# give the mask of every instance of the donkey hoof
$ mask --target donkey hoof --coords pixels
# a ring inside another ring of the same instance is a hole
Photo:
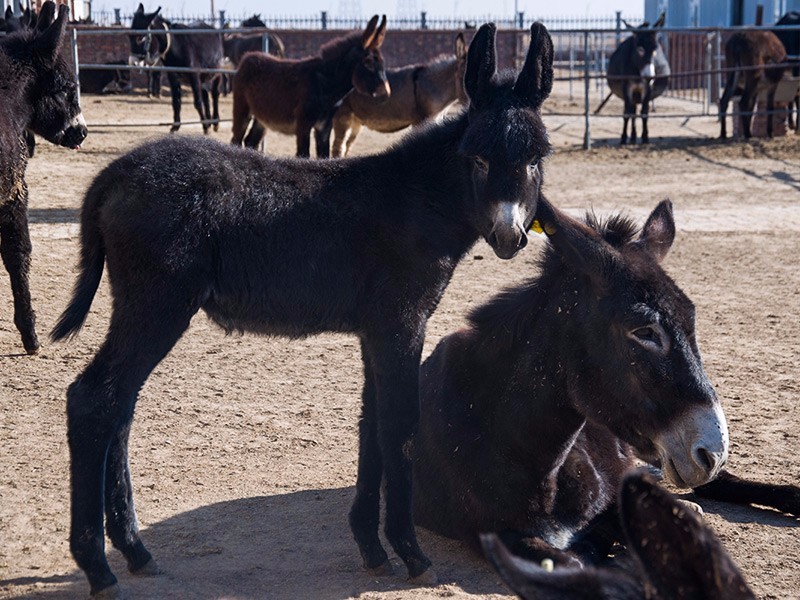
[[[214,133],[219,131],[219,124],[217,123],[216,122],[213,126]]]
[[[413,577],[409,577],[409,582],[416,585],[427,586],[434,586],[438,584],[438,578],[433,568],[429,568],[421,573]]]
[[[170,133],[175,133],[179,130],[179,126],[174,125],[170,127]]]
[[[387,559],[386,561],[376,567],[366,568],[367,572],[371,575],[376,576],[385,576],[394,574],[394,569],[390,561]]]
[[[115,584],[90,595],[90,600],[124,600],[126,597],[119,585],[115,583]]]
[[[147,577],[151,576],[155,576],[163,574],[163,570],[159,566],[155,560],[151,558],[150,560],[141,567],[135,570],[131,571],[133,575],[139,576],[143,576]]]
[[[37,354],[40,348],[40,344],[35,334],[32,338],[23,339],[23,345],[25,350],[28,355],[33,355]]]

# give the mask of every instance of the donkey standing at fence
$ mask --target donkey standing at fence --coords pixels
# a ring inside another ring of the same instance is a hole
[[[724,90],[719,103],[720,139],[727,138],[726,124],[726,116],[728,105],[733,96],[740,95],[739,109],[743,135],[747,139],[751,137],[751,124],[758,96],[765,91],[767,95],[767,136],[772,138],[773,124],[774,98],[777,87],[786,70],[786,50],[778,37],[771,31],[738,31],[732,34],[725,45],[725,63],[728,73]]]
[[[340,102],[352,90],[374,97],[390,96],[381,49],[386,31],[386,16],[378,25],[378,15],[374,15],[363,33],[356,32],[331,40],[321,47],[319,56],[298,59],[278,59],[259,52],[248,53],[242,60],[233,81],[233,144],[256,148],[264,137],[267,128],[296,136],[298,157],[310,156],[310,131],[314,129],[317,157],[328,158],[330,153],[330,136],[334,114]],[[252,126],[245,139],[245,133],[252,120]]]
[[[657,39],[657,30],[664,26],[665,16],[663,12],[650,30],[647,21],[636,28],[626,25],[632,31],[632,35],[621,43],[608,60],[607,81],[610,91],[608,95],[595,112],[598,113],[613,94],[624,100],[623,128],[620,143],[624,145],[628,143],[635,144],[637,135],[636,130],[636,106],[641,104],[642,133],[640,142],[644,144],[649,143],[648,118],[651,102],[662,94],[669,87],[670,67],[665,54]],[[628,123],[630,119],[631,133],[628,138]]]
[[[263,50],[263,33],[255,34],[226,34],[223,39],[224,56],[229,59],[234,66],[237,66],[246,52],[259,52]],[[285,46],[281,38],[272,32],[268,32],[268,54],[280,58],[285,58]],[[260,15],[256,14],[240,23],[242,28],[266,28],[266,24],[261,20]]]
[[[24,177],[28,160],[26,134],[32,131],[55,144],[76,149],[86,136],[87,130],[79,107],[74,74],[59,53],[69,9],[63,5],[58,8],[58,17],[54,20],[55,4],[46,1],[34,27],[24,29],[0,38],[0,164],[0,255],[9,274],[14,301],[14,322],[22,337],[23,346],[28,354],[34,354],[40,346],[35,330],[35,316],[31,303],[29,280],[31,248],[27,214],[28,192]]]
[[[800,76],[800,29],[796,29],[787,31],[783,26],[789,26],[800,27],[800,12],[796,11],[791,11],[783,16],[776,23],[776,27],[773,31],[783,44],[787,54],[787,61],[792,64],[792,76],[796,77]],[[800,94],[799,92],[789,104],[787,117],[789,127],[798,130],[800,125]],[[796,119],[793,114],[795,111],[797,114]]]
[[[427,63],[386,70],[386,77],[392,91],[390,97],[377,99],[363,94],[351,93],[346,96],[333,119],[334,140],[332,153],[334,157],[346,156],[355,140],[362,126],[385,133],[395,132],[441,114],[457,101],[467,101],[463,86],[467,47],[463,36],[460,32],[455,39],[455,56],[443,55]]]
[[[89,187],[82,210],[80,272],[71,301],[52,333],[55,340],[77,333],[86,318],[106,264],[114,302],[109,330],[102,347],[67,392],[68,435],[71,461],[71,552],[88,577],[93,593],[118,591],[104,552],[104,520],[111,542],[122,552],[132,573],[157,571],[138,534],[128,463],[128,441],[137,393],[153,369],[165,357],[200,309],[227,331],[243,331],[296,338],[327,331],[352,333],[360,337],[365,373],[356,494],[349,520],[366,568],[377,574],[392,570],[378,535],[381,488],[386,493],[385,535],[416,582],[435,581],[430,562],[417,544],[412,511],[411,449],[419,410],[419,366],[427,320],[435,309],[459,261],[481,236],[501,259],[510,259],[525,246],[543,182],[542,160],[551,150],[539,108],[553,87],[553,44],[543,24],[532,25],[530,48],[519,76],[496,73],[495,25],[482,25],[469,47],[464,85],[471,105],[456,117],[421,129],[380,155],[336,161],[278,160],[211,140],[170,137],[142,146],[108,165]]]
[[[162,64],[166,67],[203,68],[220,68],[223,58],[223,47],[220,33],[172,34],[182,29],[206,29],[213,33],[214,28],[200,21],[187,25],[173,24],[159,16],[160,8],[151,13],[145,13],[141,2],[133,16],[131,30],[147,30],[152,33],[130,35],[130,64],[141,66]],[[194,104],[203,124],[203,132],[207,133],[213,121],[214,131],[219,129],[219,113],[218,106],[220,77],[216,74],[194,72],[190,73],[167,72],[167,76],[170,84],[173,110],[173,122],[170,131],[175,133],[180,127],[181,95],[181,79],[186,78],[191,86]],[[211,87],[211,103],[207,88]]]

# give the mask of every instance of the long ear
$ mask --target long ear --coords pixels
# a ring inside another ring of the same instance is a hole
[[[488,102],[489,98],[490,83],[497,70],[495,37],[496,33],[496,27],[494,23],[489,23],[481,26],[470,43],[467,56],[467,63],[464,78],[464,88],[473,106],[478,107]]]
[[[370,45],[368,49],[378,50],[382,45],[384,41],[386,35],[386,31],[387,21],[386,15],[383,15],[381,22],[376,31],[375,36]]]
[[[467,45],[463,33],[459,33],[456,37],[455,44],[455,55],[457,59],[461,60],[466,58],[467,54]]]
[[[32,15],[30,7],[25,9],[25,10],[21,18],[21,23],[24,28],[28,28],[32,23]]]
[[[145,10],[145,9],[142,2],[138,6],[138,7],[135,12],[135,13],[139,13],[144,14]]]
[[[13,10],[10,5],[6,8],[5,14],[5,18],[6,20],[10,20],[14,15]]]
[[[741,600],[755,598],[739,571],[717,538],[693,510],[682,505],[645,472],[635,472],[624,477],[619,497],[620,515],[629,550],[636,558],[648,582],[657,592],[656,596],[666,598],[691,597],[724,600]]]
[[[665,23],[665,19],[666,15],[665,12],[662,12],[653,26],[654,29],[663,27]]]
[[[544,197],[540,196],[537,206],[536,221],[547,236],[556,252],[568,266],[587,276],[596,290],[600,291],[604,289],[606,280],[605,274],[610,266],[614,264],[617,253],[595,230],[558,210]]]
[[[540,107],[542,103],[550,94],[553,84],[553,44],[550,36],[544,24],[537,22],[531,26],[531,40],[525,62],[513,88],[514,92],[531,106],[536,109]]]
[[[636,243],[641,245],[659,262],[667,255],[674,240],[676,233],[671,200],[666,199],[661,201],[648,217],[641,234]]]
[[[45,61],[54,61],[59,51],[60,46],[64,30],[66,26],[69,9],[64,4],[58,6],[58,15],[55,21],[43,32],[34,40],[34,48],[36,53]],[[43,6],[42,13],[46,12],[49,3]]]
[[[42,32],[46,30],[52,25],[55,13],[56,7],[55,3],[49,1],[44,3],[41,10],[35,27],[37,31]]]
[[[550,572],[532,563],[512,555],[495,534],[482,534],[480,538],[485,554],[505,583],[521,598],[532,600],[576,600],[590,598],[602,600],[643,597],[642,589],[639,583],[621,570],[558,568]]]
[[[379,18],[377,14],[370,19],[362,36],[362,46],[364,49],[368,49],[372,43],[375,37],[376,33],[376,28]]]

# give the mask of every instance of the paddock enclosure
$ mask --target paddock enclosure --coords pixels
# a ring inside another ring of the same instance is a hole
[[[325,335],[298,341],[225,335],[201,313],[169,356],[159,365],[141,392],[131,438],[131,470],[143,538],[166,573],[153,579],[129,576],[120,554],[109,548],[110,563],[130,598],[361,598],[366,600],[489,597],[511,596],[490,567],[459,544],[419,529],[421,545],[433,561],[441,583],[432,589],[409,586],[401,561],[392,555],[396,575],[377,578],[365,573],[346,518],[354,495],[362,373],[358,341],[351,336]],[[793,134],[772,140],[716,142],[718,125],[714,119],[665,120],[651,126],[651,146],[618,148],[619,120],[605,119],[592,126],[593,149],[582,151],[582,122],[548,114],[568,112],[579,100],[570,98],[566,83],[559,83],[542,110],[556,151],[546,162],[545,195],[575,216],[592,207],[601,215],[620,208],[641,220],[663,196],[673,199],[678,236],[664,267],[697,305],[698,336],[708,372],[728,417],[731,440],[730,469],[737,474],[786,484],[800,481],[800,426],[798,368],[800,350],[800,138]],[[73,341],[56,345],[45,342],[38,356],[24,357],[12,319],[12,299],[7,278],[1,278],[0,293],[0,598],[84,598],[89,587],[69,554],[68,458],[65,415],[65,389],[103,341],[110,313],[108,286],[104,279],[82,333]],[[40,336],[49,331],[69,299],[77,259],[79,207],[88,183],[107,163],[135,145],[167,132],[131,124],[163,121],[170,108],[169,99],[150,100],[140,95],[113,97],[84,95],[81,102],[90,133],[78,154],[41,142],[28,168],[33,255],[31,285]],[[702,500],[705,515],[760,598],[800,598],[800,522],[777,512]],[[465,313],[500,289],[532,275],[544,241],[533,233],[531,243],[512,261],[501,261],[480,241],[460,266],[428,328],[425,357],[444,335],[463,325]],[[353,153],[377,152],[399,137],[364,130]],[[268,147],[273,154],[294,155],[295,139],[269,132]],[[199,135],[200,125],[185,125],[177,135]],[[230,123],[223,123],[215,139],[230,140]],[[221,101],[221,115],[231,115],[230,96]],[[105,128],[91,124],[128,123],[128,127]]]

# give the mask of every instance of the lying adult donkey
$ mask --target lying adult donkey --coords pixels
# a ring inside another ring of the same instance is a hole
[[[107,534],[136,574],[157,570],[138,535],[128,464],[128,439],[137,393],[154,367],[169,352],[200,308],[224,329],[295,338],[327,331],[352,333],[360,337],[365,376],[356,495],[349,520],[366,568],[378,574],[392,569],[378,536],[381,481],[385,482],[387,538],[416,581],[434,581],[431,564],[417,544],[411,506],[411,460],[407,449],[418,421],[419,365],[426,325],[461,257],[482,236],[502,259],[512,258],[526,243],[526,230],[533,218],[542,180],[541,160],[551,151],[539,108],[552,89],[552,43],[544,26],[534,23],[527,59],[518,77],[496,75],[495,25],[483,25],[469,48],[465,84],[471,107],[453,119],[419,130],[380,155],[337,161],[274,160],[257,153],[203,139],[169,138],[147,144],[114,161],[96,178],[85,197],[82,211],[80,272],[72,300],[51,335],[57,340],[77,333],[86,317],[106,264],[114,302],[108,336],[89,365],[67,390],[67,406],[72,492],[71,552],[89,580],[93,593],[118,590],[104,553],[104,508]]]
[[[603,567],[590,569],[562,568],[551,571],[512,555],[494,533],[482,536],[484,551],[508,586],[522,598],[530,600],[554,599],[571,600],[590,598],[597,600],[677,600],[681,599],[726,600],[755,600],[755,595],[717,537],[695,512],[682,504],[642,471],[626,475],[620,490],[618,512],[626,547],[632,556],[627,561],[629,569]]]
[[[130,51],[129,64],[141,66],[157,66],[205,69],[220,68],[223,58],[223,48],[221,36],[209,25],[201,21],[196,21],[188,25],[174,24],[160,16],[161,6],[151,13],[144,13],[144,6],[140,3],[132,18],[131,30],[148,30],[147,34],[130,34]],[[181,124],[181,79],[187,79],[192,89],[194,105],[203,124],[203,130],[206,134],[211,126],[217,131],[219,126],[219,112],[218,107],[220,78],[218,74],[194,72],[188,73],[168,72],[167,77],[170,83],[173,113],[173,123],[169,131],[177,132]],[[153,73],[150,83],[150,92],[157,97],[160,93],[160,73]],[[210,33],[172,34],[182,29],[209,30]]]
[[[386,34],[386,16],[378,26],[378,16],[374,15],[363,33],[356,32],[330,41],[321,47],[319,56],[300,59],[279,59],[260,52],[247,53],[242,59],[233,80],[233,144],[255,148],[260,144],[267,128],[286,134],[295,134],[297,142],[297,157],[310,156],[310,131],[314,130],[318,158],[328,158],[330,153],[329,144],[333,116],[339,103],[353,89],[369,96],[386,98],[390,93],[380,49]],[[245,139],[245,133],[252,120],[252,126]]]
[[[663,200],[650,215],[638,237],[634,222],[616,215],[603,224],[590,217],[585,224],[568,217],[540,198],[537,218],[549,239],[539,276],[500,295],[471,313],[469,327],[443,339],[420,369],[421,418],[414,459],[414,504],[417,523],[441,534],[477,543],[479,532],[497,532],[513,553],[535,559],[552,558],[558,563],[575,563],[583,541],[568,551],[574,535],[613,505],[623,473],[633,466],[637,457],[661,466],[668,480],[680,488],[700,487],[719,475],[728,455],[728,431],[720,403],[704,371],[697,345],[693,304],[659,266],[672,244],[675,232],[671,203]],[[789,506],[800,512],[800,497]]]
[[[73,73],[59,52],[68,15],[67,6],[58,7],[58,17],[54,20],[56,8],[54,2],[45,2],[35,25],[0,38],[0,155],[0,254],[9,274],[14,301],[14,322],[21,334],[24,348],[28,354],[34,354],[40,348],[35,329],[35,316],[31,303],[29,280],[31,248],[27,218],[28,190],[24,179],[29,153],[27,134],[32,131],[55,144],[76,149],[86,136],[87,131],[77,98],[77,88]]]
[[[463,86],[467,49],[463,34],[459,33],[455,40],[455,56],[441,56],[428,63],[386,70],[386,77],[392,93],[389,98],[375,98],[363,94],[353,93],[348,94],[336,112],[333,121],[334,140],[332,153],[334,157],[346,156],[364,124],[372,130],[388,133],[398,131],[409,126],[418,124],[441,113],[457,101],[467,101]]]

